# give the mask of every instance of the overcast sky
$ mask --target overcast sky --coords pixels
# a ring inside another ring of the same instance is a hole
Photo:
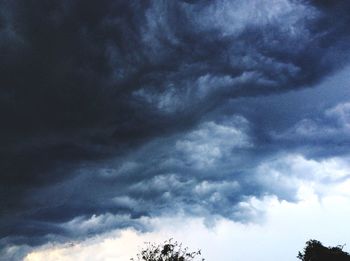
[[[293,261],[308,239],[315,238],[329,245],[350,244],[350,228],[347,221],[350,215],[350,1],[298,0],[182,0],[165,1],[83,0],[37,1],[5,0],[0,2],[0,260],[117,260],[126,261],[135,254],[145,240],[159,242],[172,237],[195,249],[200,248],[207,260],[278,260]]]

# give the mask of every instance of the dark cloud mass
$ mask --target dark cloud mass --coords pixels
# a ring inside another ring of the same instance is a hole
[[[0,225],[1,247],[11,244],[41,244],[49,241],[89,236],[115,227],[140,226],[140,217],[154,216],[181,210],[189,214],[205,216],[218,215],[237,220],[249,220],[250,214],[239,203],[250,197],[271,194],[293,201],[293,187],[282,191],[268,186],[258,178],[257,166],[265,159],[282,151],[298,151],[314,157],[329,154],[348,153],[349,135],[349,103],[333,104],[313,115],[299,114],[301,104],[281,105],[270,97],[312,86],[346,66],[349,56],[350,3],[346,1],[300,1],[296,0],[258,1],[199,0],[195,1],[122,1],[114,0],[86,1],[33,1],[0,1],[0,143],[0,192],[1,200]],[[326,153],[322,145],[338,141],[338,147]],[[92,217],[100,226],[89,228],[83,221]],[[310,148],[305,151],[305,141]]]

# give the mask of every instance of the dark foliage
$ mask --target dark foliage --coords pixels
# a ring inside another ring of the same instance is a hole
[[[330,247],[326,247],[322,245],[322,243],[316,240],[310,240],[306,242],[306,245],[302,253],[300,251],[297,256],[300,260],[305,261],[350,261],[350,255],[347,253],[343,251],[343,246]]]
[[[201,255],[201,251],[200,250],[193,252],[189,252],[187,247],[183,248],[181,243],[175,242],[171,240],[165,241],[163,245],[158,245],[147,243],[147,247],[144,249],[137,255],[137,259],[131,258],[131,261],[195,261],[197,257]],[[201,260],[202,261],[206,260],[203,257]]]

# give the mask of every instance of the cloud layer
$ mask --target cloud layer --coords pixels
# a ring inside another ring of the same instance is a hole
[[[341,93],[332,102],[321,104],[316,91],[308,93],[307,87],[315,87],[328,76],[343,69],[349,58],[349,4],[346,0],[337,2],[284,0],[264,1],[249,0],[244,2],[223,0],[209,1],[73,1],[15,1],[0,2],[0,87],[0,114],[2,121],[0,133],[0,194],[1,198],[0,247],[16,244],[40,245],[47,242],[83,238],[116,228],[133,227],[145,231],[149,228],[140,219],[178,212],[204,217],[209,222],[215,215],[245,223],[255,217],[250,208],[243,203],[250,199],[273,195],[281,199],[296,200],[297,185],[292,177],[303,175],[303,170],[294,169],[293,164],[303,160],[310,165],[311,176],[323,171],[311,169],[313,162],[327,162],[328,158],[339,157],[339,161],[348,154],[349,134],[349,101],[341,97],[349,82],[338,76],[334,93]],[[279,174],[278,168],[289,168],[288,177]],[[324,177],[326,183],[347,177]],[[291,154],[301,156],[290,159]]]

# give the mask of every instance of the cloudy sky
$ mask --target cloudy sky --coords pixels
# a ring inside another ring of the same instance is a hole
[[[144,241],[159,242],[172,237],[193,249],[200,248],[206,260],[278,260],[293,261],[308,239],[315,238],[327,245],[350,244],[350,138],[350,2],[318,0],[129,0],[70,1],[0,0],[0,260],[10,261],[99,260],[129,260],[142,246]]]

